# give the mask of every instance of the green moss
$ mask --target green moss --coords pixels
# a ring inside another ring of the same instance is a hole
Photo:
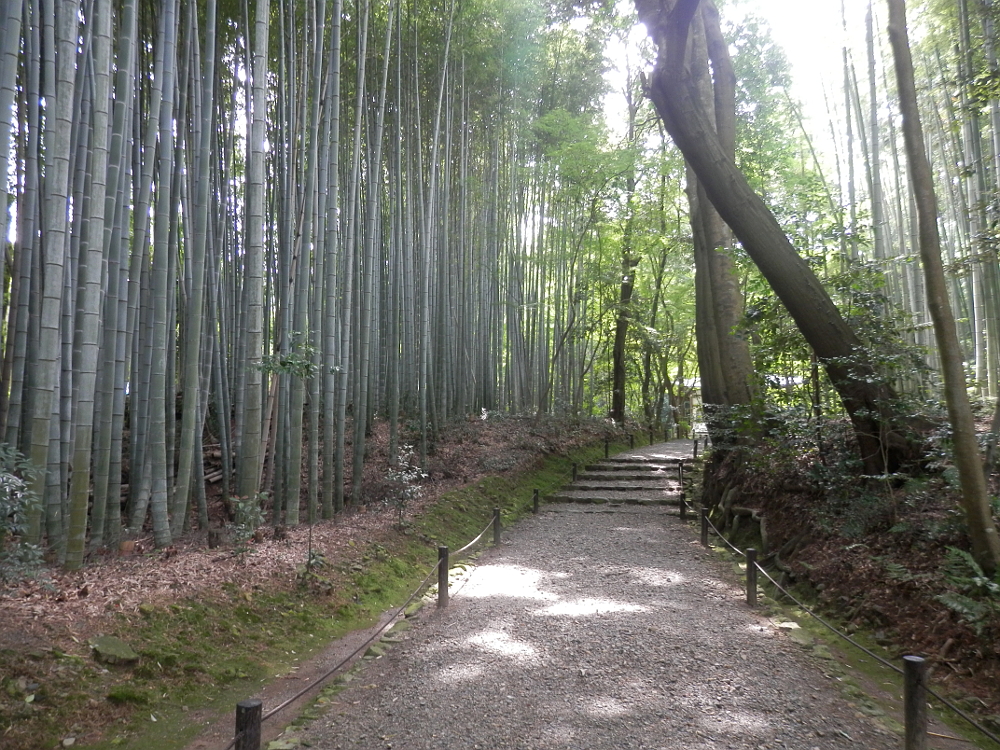
[[[549,455],[539,461],[534,470],[514,476],[493,476],[445,495],[411,526],[370,544],[358,543],[356,558],[342,570],[323,569],[321,578],[301,578],[297,587],[249,594],[232,584],[223,584],[218,590],[166,606],[144,604],[138,612],[121,615],[114,633],[134,643],[141,659],[134,666],[109,673],[98,669],[86,656],[49,652],[40,661],[23,655],[14,670],[15,657],[0,653],[0,672],[16,675],[49,669],[67,683],[50,682],[46,689],[61,696],[59,703],[6,716],[0,706],[0,732],[16,721],[23,730],[15,747],[29,749],[54,747],[77,716],[87,711],[90,695],[104,695],[122,711],[132,710],[130,722],[91,747],[103,749],[155,747],[164,750],[185,747],[201,728],[190,720],[190,710],[216,708],[225,715],[240,701],[259,691],[260,686],[344,634],[373,624],[384,611],[403,604],[436,561],[438,543],[459,549],[488,525],[497,506],[505,526],[531,513],[533,492],[537,488],[543,497],[568,483],[574,462],[583,465],[604,457],[603,443],[566,456]],[[611,452],[625,450],[626,444],[612,445]],[[491,543],[492,533],[487,533],[482,544]]]
[[[106,698],[111,702],[121,704],[133,704],[137,706],[144,706],[149,704],[153,701],[148,691],[137,689],[128,685],[115,685],[107,693]]]

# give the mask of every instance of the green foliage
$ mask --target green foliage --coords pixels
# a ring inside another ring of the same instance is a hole
[[[385,503],[397,511],[397,523],[402,526],[405,511],[410,501],[420,497],[422,491],[417,483],[428,476],[424,470],[415,463],[416,454],[412,445],[402,445],[399,450],[394,467],[389,470],[386,475],[386,481],[391,487],[385,498]]]
[[[38,471],[24,456],[7,444],[0,444],[0,582],[15,582],[34,575],[42,563],[41,551],[37,546],[26,543],[20,538],[27,530],[28,519],[31,513],[39,511],[41,507],[40,499],[29,489],[29,482],[38,475]]]
[[[889,381],[906,386],[899,389],[904,398],[920,398],[921,386],[931,378],[924,348],[911,342],[909,335],[913,328],[913,318],[889,298],[885,278],[879,265],[872,263],[852,263],[838,272],[826,276],[827,288],[844,317],[862,343],[858,358],[873,365],[878,373]],[[812,352],[782,305],[754,270],[748,270],[746,324],[756,371],[761,374],[764,402],[782,409],[810,406],[818,385],[825,411],[835,414],[841,414],[840,398],[827,378],[822,362],[813,369]],[[926,413],[934,404],[901,402],[898,406],[902,413]]]
[[[967,624],[973,628],[977,636],[981,638],[1000,627],[1000,573],[990,579],[970,554],[964,550],[949,546],[944,570],[945,578],[953,589],[937,596],[936,599],[953,611]]]
[[[260,493],[256,496],[234,497],[231,500],[235,513],[235,521],[230,527],[237,551],[241,553],[249,550],[249,541],[253,538],[256,530],[265,523],[264,507],[267,497],[267,493]]]
[[[788,176],[795,168],[803,149],[794,134],[798,131],[793,110],[786,92],[790,82],[789,64],[782,50],[772,42],[766,22],[749,17],[745,23],[729,31],[732,59],[737,81],[736,101],[737,141],[737,161],[740,168],[747,176],[755,190],[770,202],[781,203],[784,196],[792,192],[786,189]]]
[[[308,342],[308,338],[303,334],[297,332],[292,334],[293,344],[287,351],[262,357],[260,368],[264,373],[275,374],[285,374],[304,379],[309,379],[315,375],[318,367],[315,361],[316,348]]]
[[[915,574],[899,562],[883,556],[877,556],[872,559],[880,563],[890,579],[903,583],[913,583],[926,581],[931,577],[927,574]]]
[[[885,277],[879,265],[874,263],[852,263],[843,271],[830,277],[831,288],[847,321],[862,341],[869,359],[881,373],[894,380],[909,378],[926,378],[928,371],[924,349],[908,341],[905,334],[913,328],[914,323],[912,315],[901,308],[889,298]]]
[[[331,594],[335,586],[332,579],[324,573],[330,565],[325,555],[321,551],[310,548],[308,552],[305,564],[297,569],[296,577],[300,587],[309,589],[325,595]]]

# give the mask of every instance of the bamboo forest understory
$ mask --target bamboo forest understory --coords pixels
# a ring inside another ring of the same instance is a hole
[[[796,71],[772,37],[766,12],[733,0],[636,0],[636,7],[603,0],[157,0],[3,0],[0,41],[0,105],[5,131],[0,416],[5,500],[0,501],[0,554],[37,553],[70,569],[137,530],[148,529],[159,548],[211,524],[209,478],[236,514],[255,512],[278,526],[311,523],[367,501],[362,474],[373,424],[387,425],[390,456],[408,467],[425,466],[443,424],[501,414],[572,420],[604,419],[680,438],[705,423],[716,449],[707,471],[721,476],[734,453],[778,439],[822,463],[825,442],[843,434],[853,475],[875,485],[957,465],[975,557],[990,571],[1000,557],[988,499],[973,513],[967,466],[992,477],[1000,409],[1000,69],[994,0],[911,0],[904,46],[890,47],[889,27],[904,31],[901,0],[849,3],[844,9],[841,67],[824,72],[826,112],[809,116],[791,88]],[[959,362],[951,371],[924,249],[927,215],[911,145],[929,157],[945,301],[951,305]],[[922,136],[906,143],[905,88],[896,73],[903,48],[911,53]],[[966,451],[952,406],[963,401],[985,427]],[[717,503],[726,489],[706,478],[707,503]]]

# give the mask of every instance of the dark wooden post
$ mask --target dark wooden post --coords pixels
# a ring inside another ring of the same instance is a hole
[[[905,750],[927,750],[926,666],[925,660],[917,656],[908,655],[903,657],[904,667],[904,692]]]
[[[756,566],[757,552],[755,548],[748,548],[745,553],[746,555],[746,598],[747,604],[751,607],[757,606],[757,568]]]
[[[701,507],[701,543],[703,547],[708,547],[709,520],[708,515],[708,509],[705,507]]]
[[[699,440],[698,438],[694,438],[694,443],[693,458],[697,460],[698,454],[699,444]]]
[[[649,431],[649,444],[653,446],[654,440],[654,429],[651,425]]]
[[[630,449],[634,449],[635,445],[635,438],[633,433],[629,433],[629,445]]]
[[[438,607],[441,608],[448,606],[449,596],[449,548],[446,546],[438,546]]]
[[[262,701],[257,699],[238,702],[236,712],[236,739],[235,750],[260,750],[261,744]]]
[[[495,507],[493,511],[493,541],[494,545],[499,545],[501,537],[501,512],[499,507]]]
[[[606,460],[609,456],[609,441],[607,438],[604,443],[604,456]]]
[[[577,463],[573,463],[572,466],[572,479],[571,481],[575,483],[577,480],[578,467]]]
[[[682,521],[686,520],[687,512],[687,506],[684,489],[682,488],[680,492],[679,507],[679,516]]]
[[[533,492],[533,508],[532,512],[535,514],[538,514],[540,504],[539,491],[536,487]]]

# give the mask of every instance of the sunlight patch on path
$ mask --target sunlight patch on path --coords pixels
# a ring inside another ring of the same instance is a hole
[[[467,642],[471,645],[487,652],[509,657],[519,660],[530,660],[537,656],[538,652],[535,647],[525,642],[514,639],[502,631],[484,631],[469,638]]]
[[[643,612],[648,609],[643,606],[604,599],[585,598],[576,600],[560,602],[538,611],[536,614],[575,617],[620,612]]]
[[[439,682],[446,684],[456,684],[476,680],[482,676],[484,670],[482,666],[474,664],[452,664],[439,671],[437,678]]]
[[[712,724],[714,728],[729,732],[740,737],[755,736],[763,736],[767,733],[775,731],[774,723],[756,713],[727,708],[724,714],[715,715]],[[702,723],[706,726],[710,725],[705,716]]]
[[[650,586],[662,587],[683,584],[687,582],[687,577],[679,572],[670,570],[645,567],[647,568],[631,568],[630,572],[634,579],[640,583]]]
[[[540,583],[543,576],[550,578],[565,578],[566,574],[545,572],[520,566],[496,564],[478,567],[461,594],[466,597],[479,598],[498,596],[514,597],[546,601],[554,601],[558,599],[557,595],[541,590]]]
[[[607,697],[600,697],[589,700],[583,707],[584,711],[595,718],[606,719],[616,718],[628,714],[630,710],[628,706],[623,702],[613,698]]]

